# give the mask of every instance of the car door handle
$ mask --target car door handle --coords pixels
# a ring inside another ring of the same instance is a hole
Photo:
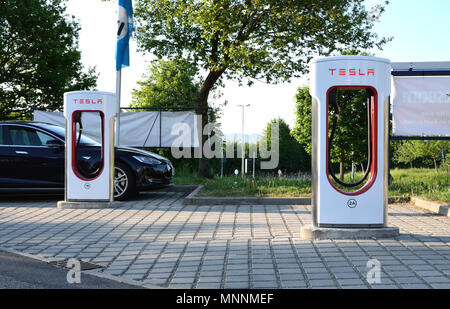
[[[21,154],[28,155],[28,152],[26,151],[15,151],[16,154]]]

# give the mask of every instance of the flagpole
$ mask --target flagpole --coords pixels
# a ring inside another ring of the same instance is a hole
[[[121,91],[121,69],[126,66],[129,66],[129,40],[133,27],[132,21],[133,15],[132,3],[131,0],[118,0],[119,7],[118,26],[117,38],[118,38],[116,49],[116,111],[115,134],[114,142],[115,146],[120,146],[120,113]]]
[[[116,71],[116,112],[115,133],[115,139],[114,143],[116,147],[120,145],[120,114],[121,84],[121,69]]]

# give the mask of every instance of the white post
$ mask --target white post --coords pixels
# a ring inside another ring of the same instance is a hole
[[[119,71],[116,71],[116,114],[115,128],[114,141],[115,146],[119,146],[120,144],[120,107],[121,87],[121,70],[117,70]]]
[[[356,167],[354,162],[352,162],[351,169],[352,167],[351,171],[352,177],[352,181],[355,181],[355,177]]]
[[[241,143],[242,156],[241,167],[241,173],[243,179],[244,177],[244,168],[245,150],[245,143],[244,126],[244,111],[245,107],[246,106],[242,105],[242,126]]]
[[[249,104],[245,105],[243,104],[238,106],[242,107],[242,123],[241,142],[242,159],[241,166],[241,172],[243,179],[245,176],[245,171],[244,173],[245,165],[244,161],[245,159],[245,144],[244,125],[244,113],[245,107],[249,107],[251,105]]]
[[[253,170],[252,177],[255,178],[255,166],[256,154],[257,153],[253,152]]]
[[[224,158],[225,156],[223,152],[224,152],[224,149],[226,146],[226,144],[222,138],[222,151],[221,166],[221,176],[219,177],[223,178],[223,172]],[[224,146],[225,144],[225,147]]]

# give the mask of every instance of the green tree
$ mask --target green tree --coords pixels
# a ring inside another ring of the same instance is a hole
[[[135,33],[140,49],[150,52],[161,58],[184,58],[202,70],[205,76],[196,100],[197,113],[203,115],[203,126],[207,123],[208,101],[211,89],[226,77],[251,84],[253,79],[263,79],[270,83],[286,81],[306,71],[308,62],[314,54],[327,55],[335,51],[357,48],[367,49],[376,46],[380,47],[386,42],[385,38],[380,39],[372,31],[375,22],[384,10],[384,6],[377,6],[368,11],[361,0],[320,0],[316,1],[270,0],[172,0],[137,0],[135,14],[137,25]],[[201,159],[198,173],[202,176],[209,176],[209,160]]]
[[[151,64],[148,69],[148,72],[144,75],[142,80],[137,82],[139,89],[133,89],[131,107],[159,107],[163,108],[176,107],[195,107],[195,102],[201,87],[202,81],[198,76],[198,69],[190,63],[182,59],[167,60],[159,59]],[[210,122],[217,121],[220,117],[221,107],[227,103],[225,102],[220,103],[211,104],[208,115]],[[213,98],[218,99],[221,97],[221,93],[214,88],[213,94]]]
[[[295,97],[295,113],[296,119],[294,127],[292,131],[293,136],[295,137],[297,141],[305,145],[305,151],[311,155],[312,151],[312,108],[312,100],[311,96],[309,92],[309,87],[301,87],[297,89]]]
[[[141,87],[138,89],[133,89],[132,95],[133,99],[131,106],[134,107],[194,107],[196,98],[198,94],[201,85],[200,82],[195,80],[197,72],[196,67],[191,66],[188,62],[181,60],[176,61],[174,60],[165,61],[161,59],[151,64],[148,70],[148,73],[143,76],[143,80],[136,83]]]
[[[14,111],[21,109],[29,110],[33,107],[60,107],[63,103],[63,93],[67,91],[89,89],[95,88],[97,78],[94,69],[90,68],[84,73],[81,61],[81,54],[78,48],[78,37],[79,25],[74,21],[74,17],[69,18],[65,13],[66,8],[63,0],[0,0],[0,118],[9,118]]]
[[[441,160],[442,154],[446,155],[450,150],[450,141],[442,141],[436,140],[438,141],[428,141],[420,142],[416,143],[417,150],[421,157],[427,157],[433,160],[435,170],[437,173],[439,168],[438,164]]]
[[[278,138],[279,148],[279,162],[278,169],[284,172],[296,173],[297,172],[310,170],[310,158],[304,149],[305,147],[294,138],[288,125],[281,117],[270,121],[266,126],[261,135],[261,139],[267,141],[268,148],[271,149],[271,124],[278,123],[279,134]]]
[[[409,164],[411,169],[412,167],[413,169],[413,161],[422,155],[418,152],[419,148],[418,145],[419,141],[402,141],[398,146],[395,151],[393,157],[394,162]]]

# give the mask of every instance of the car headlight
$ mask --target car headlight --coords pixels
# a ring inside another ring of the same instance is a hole
[[[146,156],[133,156],[133,158],[142,163],[147,164],[151,164],[155,165],[156,164],[161,164],[161,161],[158,160],[154,158]]]

